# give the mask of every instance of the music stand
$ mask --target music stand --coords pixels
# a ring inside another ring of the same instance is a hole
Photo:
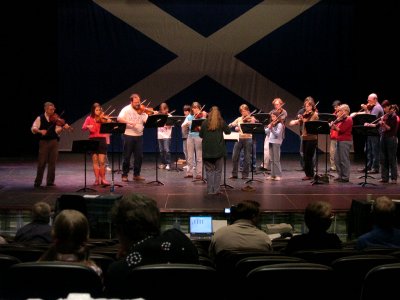
[[[84,187],[76,191],[77,192],[96,191],[95,189],[89,188],[87,186],[87,178],[86,174],[87,168],[87,161],[86,156],[88,152],[97,150],[99,146],[99,141],[93,140],[74,140],[73,143],[72,148],[72,152],[79,153],[83,153],[84,159]]]
[[[307,133],[317,135],[317,145],[316,149],[317,153],[316,158],[316,170],[315,174],[314,179],[312,182],[312,185],[316,184],[320,184],[325,183],[320,181],[319,182],[318,165],[318,138],[319,134],[323,134],[327,135],[331,132],[330,131],[329,123],[326,121],[315,120],[317,121],[311,121],[305,122],[305,126]]]
[[[270,113],[258,113],[253,115],[258,122],[258,123],[262,123],[264,125],[268,125],[268,124],[270,121]]]
[[[112,122],[108,122],[110,123],[102,123],[100,129],[100,133],[105,134],[115,134],[113,133],[121,134],[125,132],[126,127],[126,123]],[[112,177],[110,189],[113,193],[115,186],[120,187],[122,187],[122,185],[114,183],[114,139],[113,137],[111,144],[111,164],[112,172],[111,170]]]
[[[182,124],[186,117],[184,116],[168,116],[166,123],[166,125],[171,126],[173,126],[175,132],[174,136],[175,144],[175,169],[177,172],[182,171],[184,170],[179,168],[178,167],[178,151],[177,153],[178,145],[178,137],[177,130],[180,129]]]
[[[145,128],[154,128],[163,127],[166,123],[168,116],[167,114],[155,114],[157,115],[153,115],[149,116],[145,124]],[[163,185],[165,184],[158,180],[158,157],[159,153],[157,137],[157,129],[156,132],[156,158],[155,162],[156,174],[156,180],[148,182],[147,184],[150,184],[155,183],[159,185]]]
[[[359,178],[364,178],[364,182],[357,183],[363,187],[368,184],[375,185],[377,184],[372,183],[368,183],[367,180],[368,177],[374,179],[376,178],[367,174],[368,170],[367,171],[368,163],[368,140],[369,136],[378,136],[379,134],[378,128],[374,127],[366,127],[365,128],[364,123],[372,123],[375,119],[376,121],[376,115],[366,114],[360,114],[353,117],[353,129],[355,133],[365,136],[365,159],[364,176],[360,176]]]
[[[229,134],[227,134],[223,133],[224,140],[226,146],[227,141],[235,141],[235,142],[239,140],[239,133],[234,131]],[[226,183],[226,156],[224,156],[224,179],[223,184],[219,185],[222,187],[229,188],[233,189],[234,187]]]
[[[337,116],[335,114],[325,113],[318,113],[319,120],[321,121],[325,121],[329,123],[335,120],[336,120]],[[328,138],[326,135],[325,152],[325,172],[324,176],[326,176],[326,179],[327,177],[329,182],[329,177],[334,177],[334,176],[328,173]]]
[[[198,131],[195,129],[201,127],[201,126],[203,122],[204,122],[205,118],[201,118],[199,119],[193,119],[191,125],[190,131]],[[205,183],[207,181],[204,178],[204,164],[201,171],[201,174],[202,172],[201,179],[195,179],[191,182],[194,182],[201,181]],[[198,167],[196,164],[196,168]]]
[[[265,134],[264,124],[260,123],[241,123],[240,126],[241,130],[243,133],[252,134]],[[245,184],[249,183],[253,181],[263,182],[263,181],[256,179],[254,179],[254,170],[252,162],[253,160],[253,143],[252,141],[251,158],[251,179],[246,181]]]

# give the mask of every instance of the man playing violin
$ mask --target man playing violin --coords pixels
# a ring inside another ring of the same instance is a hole
[[[123,108],[118,115],[117,121],[121,123],[126,123],[126,128],[124,135],[122,177],[122,181],[128,182],[128,176],[130,165],[130,161],[132,154],[134,158],[133,175],[133,180],[138,181],[146,180],[140,175],[143,158],[143,137],[144,125],[148,119],[148,115],[141,107],[141,99],[139,94],[135,93],[130,96],[131,103]]]
[[[366,146],[368,148],[363,150],[368,154],[367,161],[367,172],[371,174],[378,174],[379,172],[380,151],[379,144],[379,136],[368,136]],[[382,117],[384,113],[382,107],[379,103],[377,94],[373,93],[368,96],[367,103],[361,105],[363,112],[356,113],[356,115],[362,113],[375,115],[377,119],[378,118]],[[365,172],[364,168],[357,170],[360,172]],[[354,113],[350,116],[354,117]]]
[[[249,107],[245,104],[243,104],[239,107],[239,111],[242,115],[236,119],[227,126],[234,127],[236,132],[239,132],[239,141],[235,142],[232,156],[232,160],[233,166],[231,179],[238,179],[238,168],[240,152],[243,148],[244,154],[244,161],[242,173],[242,179],[247,179],[249,174],[249,169],[251,157],[252,141],[252,134],[243,133],[241,129],[240,124],[245,123],[255,123],[255,118],[250,113]]]
[[[112,122],[111,118],[105,115],[100,104],[98,103],[94,103],[91,108],[91,114],[86,118],[82,128],[83,131],[89,130],[89,139],[94,140],[99,142],[99,146],[97,150],[91,153],[92,157],[93,169],[95,177],[95,181],[94,185],[109,185],[109,183],[106,179],[106,164],[107,148],[110,141],[110,134],[106,134],[100,133],[101,123],[107,123]]]
[[[44,113],[36,118],[31,128],[32,133],[39,137],[39,147],[37,171],[36,177],[34,183],[35,188],[41,186],[46,166],[48,164],[46,184],[48,186],[55,186],[55,175],[56,163],[58,156],[58,145],[60,137],[59,136],[63,129],[68,129],[71,127],[64,122],[62,126],[58,124],[54,117],[56,108],[52,102],[44,102]]]
[[[349,116],[350,112],[350,108],[347,104],[343,104],[338,107],[337,112],[337,118],[329,124],[332,130],[336,131],[337,133],[336,139],[335,164],[338,177],[333,180],[339,182],[349,182],[350,172],[350,151],[353,143],[352,140],[352,135],[353,119]]]

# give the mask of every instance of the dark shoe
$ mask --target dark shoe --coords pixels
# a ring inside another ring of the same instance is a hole
[[[391,184],[397,184],[397,179],[392,179],[391,182]]]
[[[185,175],[184,178],[193,178],[193,175],[191,174],[187,174],[189,175]]]
[[[340,179],[339,182],[343,183],[347,183],[350,181],[347,179],[348,180],[344,179]]]
[[[53,183],[47,183],[46,186],[50,187],[54,187],[57,185]]]
[[[123,175],[121,180],[124,182],[128,182],[129,180],[128,181],[128,176]]]
[[[238,176],[232,176],[230,177],[228,178],[230,179],[238,179]]]
[[[134,176],[133,179],[135,181],[144,181],[145,179],[145,178],[139,175],[138,176]]]
[[[380,171],[376,169],[372,169],[367,172],[369,174],[378,174],[379,172]]]
[[[195,179],[200,180],[202,179],[202,176],[201,175],[197,175],[195,178]]]
[[[301,179],[304,181],[314,179],[312,177],[306,176]]]

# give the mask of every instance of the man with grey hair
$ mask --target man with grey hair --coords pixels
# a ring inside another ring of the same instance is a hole
[[[31,129],[32,133],[39,137],[39,147],[37,171],[36,177],[34,183],[34,187],[36,188],[41,186],[46,165],[48,165],[46,182],[48,187],[54,186],[56,163],[58,156],[58,149],[59,135],[64,128],[68,130],[69,125],[64,123],[61,127],[59,121],[62,120],[55,112],[56,109],[54,104],[50,102],[44,102],[44,113],[38,116],[33,123]]]
[[[16,242],[31,243],[35,243],[48,244],[52,242],[51,233],[51,225],[49,224],[50,220],[51,212],[51,208],[49,204],[45,202],[38,202],[33,205],[31,215],[32,213],[32,221],[19,229],[16,234],[14,240]]]

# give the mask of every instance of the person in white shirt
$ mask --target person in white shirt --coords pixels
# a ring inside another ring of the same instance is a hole
[[[161,164],[158,168],[163,169],[170,170],[171,158],[170,148],[171,142],[172,126],[168,125],[164,125],[163,127],[158,127],[157,130],[157,137],[159,150],[161,158]],[[162,103],[160,104],[159,113],[161,114],[165,114],[169,115],[169,108],[167,104],[166,103]]]

